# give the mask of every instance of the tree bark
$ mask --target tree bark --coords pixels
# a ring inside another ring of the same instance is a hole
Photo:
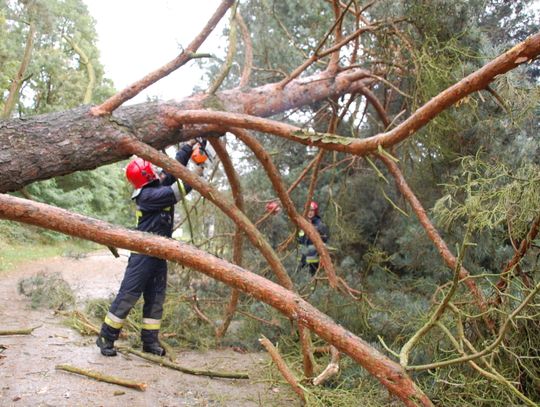
[[[273,345],[271,341],[263,335],[259,340],[259,342],[267,351],[270,355],[276,366],[282,375],[285,379],[291,386],[293,390],[304,402],[306,401],[305,396],[303,389],[299,386],[298,381],[293,374],[280,354],[277,348]]]
[[[0,182],[0,192],[15,191],[32,182],[82,170],[89,170],[127,158],[128,154],[115,148],[119,136],[134,136],[158,149],[166,147],[186,139],[204,135],[208,128],[203,125],[188,125],[180,126],[174,115],[183,110],[211,109],[260,117],[267,117],[287,110],[356,91],[372,80],[369,72],[362,69],[351,69],[335,75],[325,72],[290,82],[285,88],[280,88],[279,84],[270,84],[247,90],[233,89],[213,95],[198,94],[177,102],[147,103],[116,109],[114,116],[98,116],[91,113],[88,106],[62,112],[21,119],[0,121],[0,172],[4,175]],[[366,139],[356,140],[346,146],[336,143],[327,144],[295,138],[293,132],[299,129],[286,125],[278,126],[277,133],[303,143],[361,155],[376,150],[379,145],[386,147],[396,144],[413,134],[441,112],[468,94],[485,88],[496,77],[540,55],[540,33],[536,33],[478,70],[433,98],[397,127],[387,132]],[[257,122],[244,126],[240,122],[247,120],[241,115],[224,124],[244,128],[257,128]]]
[[[108,383],[115,384],[126,387],[135,389],[141,391],[145,391],[148,385],[145,383],[136,382],[113,376],[106,375],[98,372],[84,369],[69,365],[63,364],[61,365],[56,365],[55,369],[65,371],[81,375],[100,381]]]
[[[117,109],[113,116],[93,116],[88,105],[71,110],[19,119],[0,121],[0,173],[4,174],[0,181],[0,192],[15,191],[33,182],[82,170],[89,170],[128,158],[130,154],[117,148],[118,141],[127,136],[133,136],[157,149],[162,149],[177,142],[199,136],[207,135],[208,128],[203,125],[179,125],[171,116],[178,111],[198,109],[216,109],[264,117],[330,97],[349,93],[357,81],[367,76],[367,71],[356,69],[337,75],[320,74],[292,82],[283,90],[279,90],[275,84],[244,90],[237,89],[221,92],[213,96],[197,94],[180,101],[142,103]]]
[[[342,352],[348,355],[361,365],[407,406],[432,406],[431,401],[415,384],[400,365],[383,355],[360,338],[336,323],[332,319],[315,308],[296,294],[262,277],[195,248],[175,240],[123,228],[47,205],[6,195],[0,193],[0,218],[36,225],[88,240],[166,259],[197,270],[232,287],[239,289],[268,304],[309,329]]]

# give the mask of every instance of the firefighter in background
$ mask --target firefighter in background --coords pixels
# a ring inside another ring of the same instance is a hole
[[[167,274],[167,262],[163,259],[137,253],[131,253],[119,291],[106,316],[96,343],[104,356],[115,356],[117,353],[113,342],[118,339],[121,329],[129,312],[142,295],[144,299],[141,337],[143,345],[143,351],[161,356],[165,355],[165,350],[160,346],[158,338],[165,297]],[[158,176],[151,163],[141,158],[136,158],[130,162],[126,168],[126,177],[135,189],[132,196],[137,206],[137,230],[148,232],[162,236],[171,237],[173,230],[174,205],[192,190],[190,186],[177,180],[172,174],[163,173]],[[176,155],[176,160],[185,166],[192,155],[196,141],[192,140],[182,146]],[[199,174],[203,168],[197,165]]]
[[[297,240],[300,246],[300,257],[297,272],[307,265],[312,276],[316,273],[319,267],[319,256],[317,251],[311,240],[308,237],[303,230],[300,230],[298,234]],[[318,205],[316,201],[311,201],[308,210],[307,217],[318,232],[323,242],[326,243],[329,238],[329,234],[328,229],[320,217],[318,211]]]

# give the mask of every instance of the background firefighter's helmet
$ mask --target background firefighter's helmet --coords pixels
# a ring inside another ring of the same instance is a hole
[[[129,182],[133,185],[135,189],[138,189],[157,179],[157,176],[153,168],[151,163],[141,158],[136,158],[129,163],[126,168],[126,176]]]
[[[318,206],[317,202],[313,201],[311,201],[310,204],[309,208],[313,210],[315,215],[318,215]]]
[[[278,203],[274,201],[266,204],[266,211],[270,213],[275,214],[279,212],[281,208],[280,207],[279,203]]]

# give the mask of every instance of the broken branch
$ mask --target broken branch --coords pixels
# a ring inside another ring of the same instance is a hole
[[[125,102],[138,94],[143,90],[180,67],[193,58],[193,56],[199,47],[213,30],[226,12],[234,2],[234,0],[223,0],[223,1],[203,29],[184,51],[174,59],[160,68],[148,74],[138,81],[130,85],[110,98],[100,105],[92,108],[91,113],[95,116],[100,116],[109,114]]]
[[[325,369],[313,381],[313,385],[318,386],[324,384],[327,380],[334,376],[339,372],[339,368],[340,354],[338,350],[334,346],[330,346],[331,360]]]
[[[62,365],[57,365],[55,369],[77,374],[85,376],[100,381],[108,383],[115,384],[126,387],[135,389],[141,391],[145,391],[148,386],[144,383],[140,383],[112,376],[102,374],[98,372],[83,369],[79,368],[69,365],[64,364]]]
[[[218,377],[223,378],[245,379],[249,379],[249,375],[246,373],[224,372],[219,372],[207,370],[201,370],[184,367],[175,363],[167,361],[161,357],[157,356],[147,353],[136,350],[132,348],[118,348],[121,352],[134,354],[144,359],[158,364],[169,368],[175,370],[188,374],[200,376]]]
[[[267,350],[279,371],[285,379],[291,386],[294,392],[297,393],[300,398],[305,401],[304,391],[299,385],[297,380],[292,373],[279,353],[276,347],[263,335],[259,340],[262,346]]]
[[[17,329],[11,330],[4,330],[0,331],[0,336],[19,335],[27,335],[31,334],[34,330],[40,327],[42,325],[30,328]]]

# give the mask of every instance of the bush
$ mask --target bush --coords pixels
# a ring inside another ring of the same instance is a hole
[[[18,285],[18,292],[31,299],[31,307],[35,309],[45,307],[56,310],[63,310],[75,304],[75,296],[72,289],[66,281],[62,279],[59,273],[48,274],[43,272],[39,272],[34,276],[19,280]]]

